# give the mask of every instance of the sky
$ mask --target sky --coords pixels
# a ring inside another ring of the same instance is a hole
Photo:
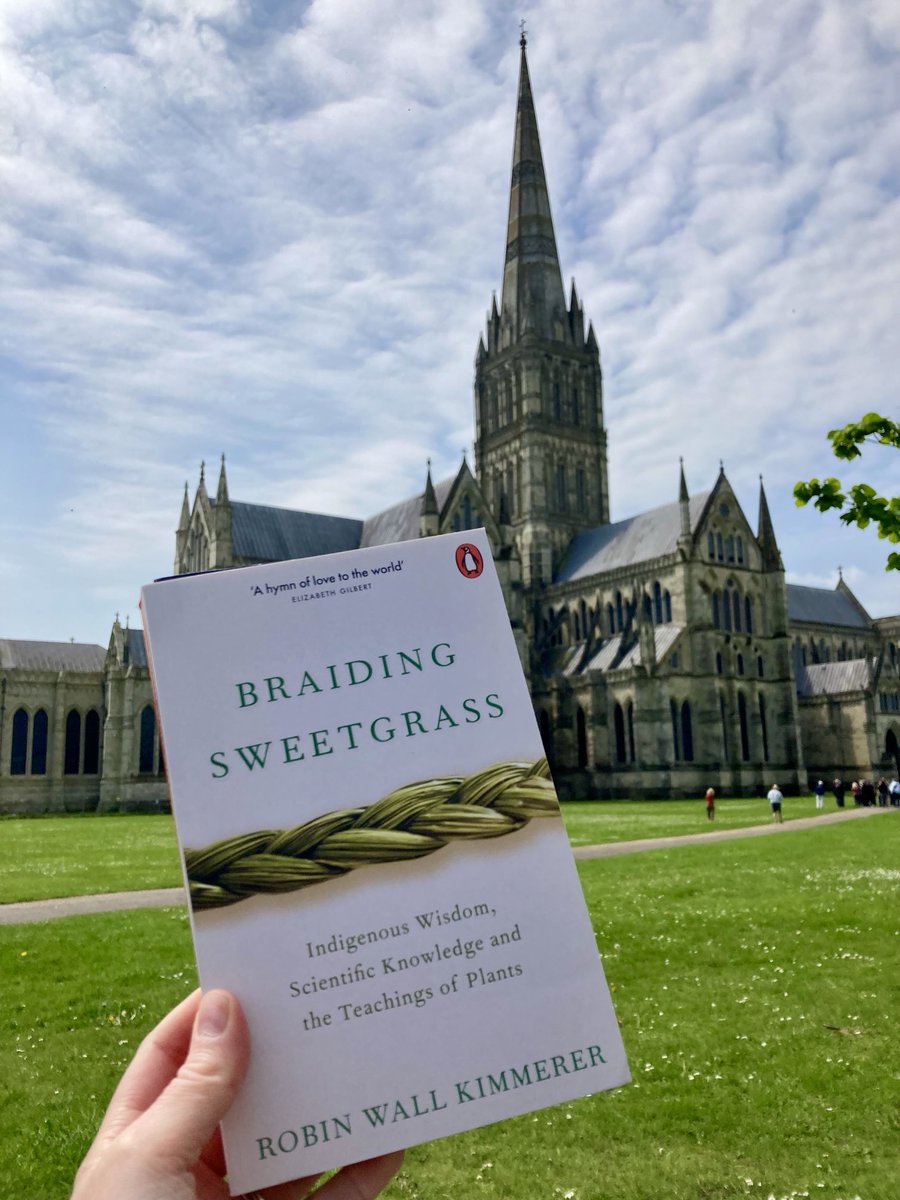
[[[789,582],[833,588],[839,571],[873,616],[900,612],[900,575],[883,570],[889,544],[792,501],[796,480],[834,475],[897,494],[896,450],[873,446],[853,465],[832,458],[826,432],[872,410],[900,418],[900,9],[893,0],[519,0],[312,0],[0,0],[0,637],[106,643],[115,614],[136,624],[140,585],[171,570],[184,481],[194,494],[202,459],[213,484],[224,452],[232,499],[363,518],[422,489],[428,456],[438,479],[454,473],[473,440],[472,363],[493,293],[502,281],[521,18],[527,22],[528,54],[563,276],[574,279],[601,346],[613,521],[676,499],[680,456],[692,492],[712,487],[721,462],[754,528],[762,474]]]

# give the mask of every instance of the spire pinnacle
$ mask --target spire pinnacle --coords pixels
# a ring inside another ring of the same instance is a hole
[[[225,464],[225,456],[222,452],[221,459],[220,470],[218,482],[216,504],[228,504],[229,500]]]
[[[427,466],[426,483],[420,512],[422,516],[434,515],[438,515],[438,508],[432,479],[431,468],[431,460],[429,456],[427,460]]]
[[[501,299],[501,314],[510,324],[514,341],[518,340],[526,329],[544,337],[552,336],[555,323],[566,311],[564,293],[526,56],[524,28],[520,40],[521,52],[508,219],[506,257]]]
[[[761,475],[760,474],[759,507],[757,538],[762,555],[763,564],[766,569],[783,569],[781,558],[777,543]]]

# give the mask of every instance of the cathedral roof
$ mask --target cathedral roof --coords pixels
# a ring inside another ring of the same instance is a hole
[[[642,664],[640,641],[634,632],[612,634],[586,656],[586,644],[582,642],[573,646],[560,670],[561,675],[569,676],[588,671],[607,671],[632,668]],[[653,630],[656,661],[664,660],[671,652],[683,631],[683,627],[671,623],[654,626]]]
[[[353,549],[359,546],[363,523],[358,520],[233,501],[230,505],[232,516],[232,549],[235,556],[269,562],[327,554]]]
[[[99,672],[103,670],[107,650],[95,644],[0,639],[0,668],[12,669],[17,668],[38,671],[54,671]]]
[[[362,533],[358,544],[362,547],[385,545],[418,538],[424,491],[368,518],[362,524]],[[451,477],[434,484],[433,488],[438,512],[442,512],[449,493],[455,481],[455,477]]]
[[[872,626],[865,618],[860,610],[843,591],[836,589],[817,588],[792,584],[786,584],[788,617],[790,621],[846,626],[858,629],[868,629]]]
[[[620,568],[628,567],[673,553],[681,534],[680,502],[676,501],[619,522],[584,531],[572,539],[556,577],[556,582],[573,581]],[[710,492],[702,492],[691,496],[689,504],[691,530],[695,531],[703,514]]]
[[[796,667],[797,694],[801,696],[832,695],[866,690],[871,682],[870,665],[873,669],[877,660],[860,659]]]

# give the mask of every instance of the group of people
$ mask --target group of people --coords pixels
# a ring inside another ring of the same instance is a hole
[[[900,780],[895,778],[888,782],[883,776],[876,785],[871,780],[853,781],[849,789],[856,806],[900,807]],[[774,821],[780,824],[783,820],[782,807],[784,796],[777,784],[773,784],[767,795]],[[838,808],[844,808],[847,788],[842,780],[835,778],[831,786]],[[820,811],[824,809],[826,786],[823,780],[819,778],[813,787],[816,809]],[[705,794],[705,804],[708,821],[714,820],[716,792],[710,785]]]
[[[900,781],[896,777],[889,782],[882,776],[876,785],[872,780],[853,781],[849,789],[855,805],[861,807],[900,807]],[[836,777],[831,786],[838,808],[845,807],[846,784],[840,779]],[[820,779],[814,787],[817,809],[824,807],[825,785]]]

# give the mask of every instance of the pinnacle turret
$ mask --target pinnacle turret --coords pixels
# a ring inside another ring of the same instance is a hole
[[[216,500],[217,505],[224,504],[228,504],[229,500],[225,464],[225,456],[223,452],[221,456],[221,461]]]
[[[778,548],[761,475],[760,476],[759,505],[757,540],[761,551],[764,567],[769,570],[783,570],[782,560]]]
[[[679,495],[681,526],[681,537],[685,539],[689,539],[691,535],[689,497],[683,465],[683,459],[680,457],[680,472]]]

